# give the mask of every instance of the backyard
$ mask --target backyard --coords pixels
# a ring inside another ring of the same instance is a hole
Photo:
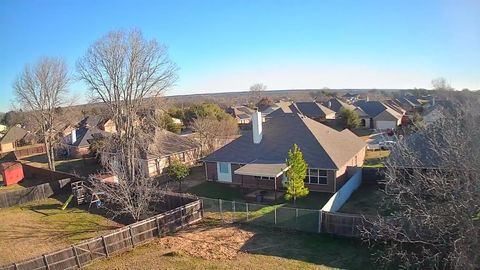
[[[384,167],[383,161],[390,155],[390,150],[380,150],[376,151],[366,151],[365,160],[363,167],[370,168],[380,168]]]
[[[338,212],[347,213],[368,215],[387,214],[387,212],[381,208],[381,202],[383,198],[384,194],[382,190],[376,185],[373,184],[369,185],[362,185],[356,190]]]
[[[330,269],[334,268],[353,269],[372,269],[376,266],[372,264],[369,250],[358,240],[331,237],[327,235],[312,234],[243,225],[220,224],[218,221],[206,220],[197,225],[189,227],[172,236],[168,236],[114,257],[100,261],[86,268],[89,269],[232,269]]]
[[[55,163],[57,171],[60,171],[75,174],[82,176],[87,176],[99,172],[102,168],[98,163],[95,157],[84,157],[86,158],[73,159],[65,158],[56,160]],[[37,167],[48,168],[48,162],[46,154],[42,154],[28,157],[22,159],[21,162],[29,165]]]
[[[196,195],[200,197],[215,199],[219,199],[240,202],[245,202],[245,198],[241,188],[236,186],[225,184],[207,181],[202,183],[185,190],[185,192]],[[277,205],[281,204],[285,206],[292,207],[312,209],[321,209],[330,198],[333,195],[329,193],[314,192],[310,192],[306,197],[297,199],[295,206],[292,201],[286,201],[281,195],[273,204]]]
[[[2,221],[0,224],[0,251],[0,265],[10,263],[59,249],[80,241],[103,234],[110,230],[120,227],[121,225],[98,214],[88,212],[84,207],[80,208],[75,207],[73,202],[66,210],[61,210],[62,205],[66,200],[68,195],[63,194],[55,197],[37,201],[14,207],[0,209],[0,217]]]

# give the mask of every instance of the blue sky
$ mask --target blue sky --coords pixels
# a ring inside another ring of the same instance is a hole
[[[168,46],[170,55],[180,68],[178,84],[167,95],[246,90],[254,82],[263,82],[271,89],[334,88],[394,88],[429,87],[432,79],[443,75],[455,88],[480,89],[480,1],[405,0],[365,1],[358,0],[346,1],[284,1],[280,0],[232,1],[172,1],[74,0],[0,0],[0,112],[10,109],[13,100],[12,83],[25,64],[34,62],[42,56],[65,57],[73,74],[76,62],[93,42],[109,31],[134,27],[140,28],[148,39],[154,38]],[[86,102],[85,86],[77,81],[69,87],[78,102]]]

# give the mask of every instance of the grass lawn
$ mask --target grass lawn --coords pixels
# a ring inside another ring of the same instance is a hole
[[[187,189],[186,192],[192,194],[202,197],[240,202],[245,202],[244,195],[241,188],[237,186],[231,186],[231,185],[213,182],[205,182],[192,187]],[[274,204],[276,205],[281,204],[285,206],[291,207],[311,209],[321,209],[330,198],[333,194],[326,193],[314,192],[310,192],[308,196],[304,198],[298,198],[295,206],[292,201],[287,201],[282,197],[277,200]]]
[[[103,234],[110,230],[118,228],[121,225],[98,214],[90,213],[84,209],[73,207],[73,202],[65,211],[61,210],[64,201],[66,201],[67,195],[62,195],[55,198],[50,198],[14,207],[0,209],[0,249],[0,265],[40,255],[47,252],[54,251],[80,241]]]
[[[370,168],[380,168],[384,167],[383,160],[389,156],[390,154],[390,150],[379,150],[377,151],[366,151],[365,160],[363,167]]]
[[[370,138],[370,136],[373,132],[373,130],[365,128],[361,128],[353,130],[354,135],[355,134],[363,140],[366,141]]]
[[[335,268],[350,269],[375,269],[375,265],[371,264],[370,251],[357,240],[338,238],[325,235],[302,233],[250,226],[228,225],[205,221],[200,224],[192,226],[172,236],[168,236],[114,257],[93,264],[86,269],[229,269],[264,269],[268,270],[289,269],[331,269]]]
[[[206,182],[197,185],[187,189],[185,192],[196,195],[200,197],[205,197],[215,199],[219,199],[237,201],[244,201],[242,192],[240,187],[232,186],[226,184],[211,182],[206,181]]]
[[[380,203],[384,195],[377,185],[362,185],[356,190],[338,212],[370,215],[384,214],[388,214],[387,211],[381,210]]]

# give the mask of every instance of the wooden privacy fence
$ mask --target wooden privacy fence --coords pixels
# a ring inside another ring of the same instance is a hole
[[[26,148],[13,151],[16,158],[17,159],[21,159],[21,158],[29,156],[34,155],[42,154],[46,152],[45,149],[44,145],[37,145]]]
[[[61,192],[70,188],[70,178],[62,179],[26,188],[16,190],[0,192],[0,208],[10,207],[36,200],[44,199]]]
[[[96,260],[109,257],[130,249],[154,239],[160,237],[173,233],[185,227],[202,219],[202,204],[199,199],[189,203],[145,220],[137,222],[108,234],[103,236],[91,239],[61,250],[47,254],[31,259],[1,267],[0,270],[21,270],[25,269],[34,270],[44,269],[51,270],[80,268],[89,264]]]

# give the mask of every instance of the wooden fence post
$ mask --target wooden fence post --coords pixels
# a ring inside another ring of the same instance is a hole
[[[323,212],[324,211],[320,210],[318,212],[319,215],[318,220],[318,233],[321,233],[322,231],[322,216]]]
[[[43,260],[45,264],[47,270],[50,270],[50,267],[48,263],[47,257],[48,256],[44,254],[43,256]]]
[[[107,246],[106,241],[104,236],[101,236],[104,247],[105,253],[107,258],[108,257],[109,257],[108,247]]]
[[[161,235],[161,229],[158,216],[155,218],[156,226],[157,224],[158,236],[160,239]]]
[[[78,253],[75,246],[73,244],[72,246],[73,252],[75,256],[75,258],[78,268],[79,268],[83,267],[81,265],[80,259],[79,261]]]
[[[132,247],[135,247],[134,239],[131,226],[129,226],[129,233],[131,240]]]

